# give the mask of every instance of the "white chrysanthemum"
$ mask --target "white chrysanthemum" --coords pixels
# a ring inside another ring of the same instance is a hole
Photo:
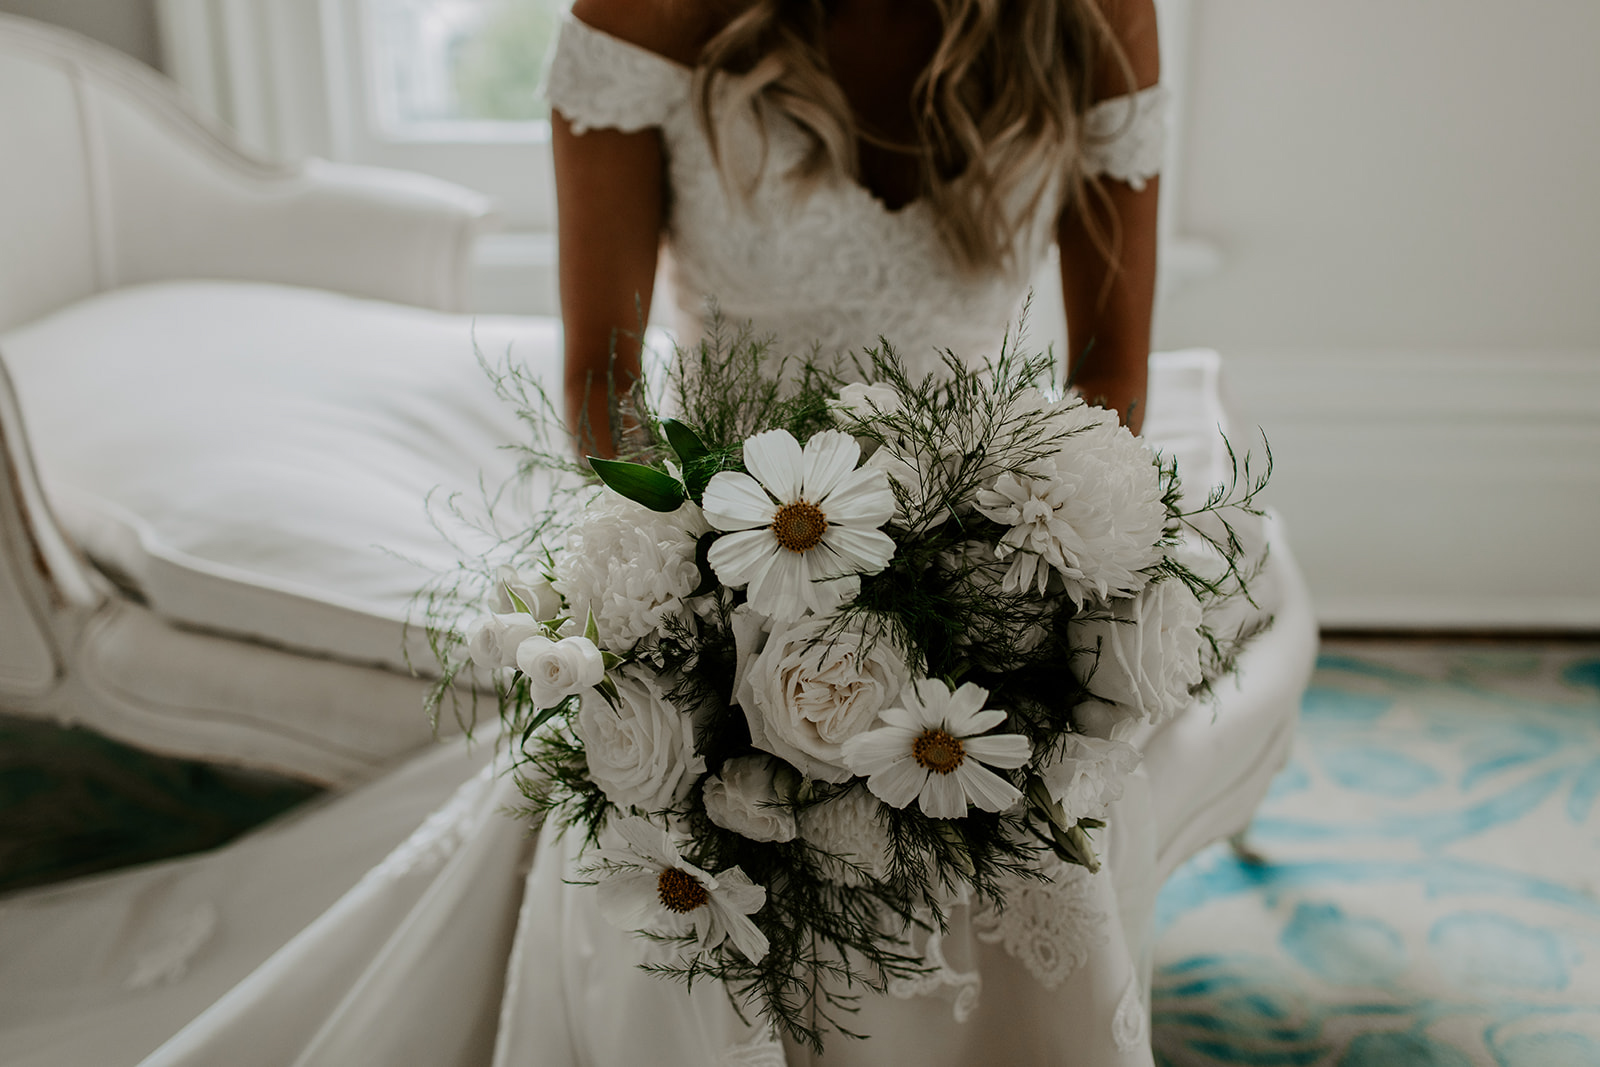
[[[803,448],[789,432],[771,429],[744,441],[744,462],[750,473],[720,472],[712,478],[703,495],[705,518],[718,530],[731,531],[712,543],[708,560],[722,582],[732,587],[748,584],[747,599],[756,612],[785,621],[796,620],[808,611],[824,614],[852,594],[859,575],[882,571],[894,554],[894,541],[879,529],[893,514],[894,499],[883,472],[857,468],[860,447],[849,435],[833,430],[817,432]]]
[[[1009,769],[1022,766],[1032,755],[1028,739],[1016,734],[983,735],[1006,720],[1005,711],[983,709],[989,691],[967,682],[953,692],[939,679],[921,679],[901,692],[902,707],[888,709],[880,715],[885,725],[852,738],[843,745],[844,759],[851,772],[867,777],[868,788],[884,802],[901,809],[917,799],[924,814],[934,818],[964,818],[969,802],[991,812],[1003,811],[1020,799],[1020,790],[982,765]]]
[[[804,809],[798,817],[800,837],[819,852],[818,863],[825,878],[848,887],[865,885],[868,879],[881,880],[888,875],[890,840],[888,831],[880,816],[881,802],[865,788],[856,787],[828,801]]]
[[[620,819],[614,829],[627,845],[624,849],[601,849],[595,854],[597,862],[612,867],[597,886],[597,903],[605,919],[621,929],[669,936],[693,934],[701,951],[714,949],[728,939],[749,961],[758,962],[767,954],[768,940],[748,917],[766,904],[766,890],[749,879],[737,866],[712,875],[684,861],[668,832],[639,817]]]
[[[1055,455],[1035,465],[1028,474],[1002,474],[991,488],[978,492],[977,509],[993,521],[1010,527],[997,546],[997,553],[1012,560],[1004,582],[1007,591],[1036,587],[1043,593],[1053,572],[1060,577],[1069,596],[1080,606],[1086,599],[1132,595],[1149,580],[1143,571],[1159,561],[1165,514],[1158,470],[1148,449],[1116,422],[1115,413],[1084,405],[1065,407],[1055,421],[1073,433]]]
[[[571,618],[581,627],[592,610],[602,646],[615,651],[625,650],[656,630],[667,615],[685,612],[684,601],[701,582],[695,559],[697,538],[708,529],[692,502],[669,514],[657,513],[606,488],[584,510],[582,519],[568,532],[566,550],[556,554],[554,587],[566,600]]]

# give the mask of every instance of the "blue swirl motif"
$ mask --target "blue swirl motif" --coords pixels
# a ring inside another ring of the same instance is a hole
[[[1325,655],[1306,701],[1294,760],[1277,780],[1252,829],[1251,841],[1268,862],[1250,866],[1219,845],[1180,868],[1160,894],[1153,1016],[1157,1062],[1165,1067],[1568,1067],[1600,1067],[1600,660],[1592,655],[1458,651],[1441,651],[1424,670],[1404,670],[1362,657]]]

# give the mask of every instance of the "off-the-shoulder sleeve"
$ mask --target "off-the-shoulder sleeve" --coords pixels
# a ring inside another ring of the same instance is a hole
[[[1134,93],[1105,100],[1092,107],[1085,116],[1085,169],[1088,174],[1107,176],[1127,182],[1135,190],[1143,189],[1147,181],[1158,174],[1162,167],[1167,131],[1168,93],[1164,86],[1156,85]]]
[[[673,111],[687,103],[692,78],[690,70],[662,56],[591,27],[569,15],[562,22],[545,73],[544,94],[553,108],[563,115],[578,134],[594,128],[614,128],[629,132],[662,124]]]

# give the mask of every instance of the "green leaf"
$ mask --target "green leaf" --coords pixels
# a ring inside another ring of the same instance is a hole
[[[668,418],[661,421],[660,425],[669,443],[674,450],[683,466],[687,466],[708,455],[709,450],[702,440],[690,427],[675,419]]]
[[[510,587],[508,583],[501,583],[502,587],[507,594],[513,605],[516,611],[527,614],[532,615],[533,611]]]
[[[602,651],[602,661],[604,670],[608,672],[623,662],[622,657],[610,652]]]
[[[599,637],[597,624],[591,607],[588,613],[585,629],[583,636],[592,643],[598,645],[598,639]]]
[[[672,512],[681,506],[687,498],[684,486],[669,474],[648,466],[620,461],[589,457],[590,466],[606,485],[621,495],[657,512]]]

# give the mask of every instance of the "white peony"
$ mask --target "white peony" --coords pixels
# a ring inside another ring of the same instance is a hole
[[[609,800],[623,809],[633,807],[645,812],[663,811],[680,801],[705,769],[704,759],[695,753],[692,718],[675,708],[665,697],[656,678],[636,669],[613,675],[619,698],[616,709],[595,689],[584,692],[575,727],[585,751],[590,776],[600,786]]]
[[[478,667],[487,669],[512,668],[517,666],[517,652],[524,640],[546,633],[545,628],[530,615],[514,612],[480,617],[469,624],[466,634],[468,654]]]
[[[1202,681],[1200,624],[1202,617],[1200,604],[1184,581],[1170,580],[1149,585],[1137,597],[1112,600],[1108,612],[1071,621],[1067,635],[1075,650],[1071,667],[1093,696],[1124,708],[1129,714],[1155,724],[1167,720],[1188,706],[1190,689]]]
[[[667,615],[685,613],[684,601],[700,584],[700,573],[695,561],[697,537],[708,530],[697,508],[689,503],[669,515],[656,512],[605,489],[584,510],[582,519],[568,531],[566,550],[556,555],[554,588],[566,599],[572,620],[581,628],[592,610],[602,646],[617,652],[628,648],[658,629]]]
[[[528,679],[533,706],[540,709],[553,707],[568,696],[578,694],[600,683],[606,675],[601,651],[588,639],[577,635],[556,641],[538,634],[524,640],[516,651],[516,665]]]
[[[809,777],[840,783],[851,776],[844,764],[842,747],[846,741],[872,726],[882,710],[893,705],[910,676],[901,648],[886,635],[866,634],[859,619],[841,630],[837,619],[812,617],[795,623],[777,623],[765,638],[748,613],[735,620],[735,636],[740,664],[734,698],[744,711],[755,747],[778,756]]]
[[[543,577],[522,572],[511,566],[503,565],[496,568],[493,585],[486,599],[489,609],[497,614],[518,613],[517,600],[527,607],[535,619],[547,621],[557,618],[561,612],[561,599],[549,580]]]
[[[743,756],[724,762],[720,775],[707,778],[703,790],[706,812],[711,821],[718,826],[754,841],[785,842],[793,839],[798,831],[795,815],[783,802],[777,787],[778,764],[767,756]],[[793,782],[793,771],[788,771],[788,776]]]
[[[977,511],[1008,528],[996,550],[1012,561],[1004,583],[1007,591],[1036,587],[1043,593],[1052,574],[1058,575],[1071,599],[1080,606],[1086,599],[1125,596],[1138,591],[1149,579],[1143,571],[1159,561],[1166,510],[1161,498],[1160,476],[1151,452],[1116,421],[1115,413],[1079,404],[1063,407],[1054,420],[1062,432],[1071,432],[1059,451],[1029,468],[1028,473],[1006,473],[977,495]]]
[[[823,877],[851,888],[863,885],[869,879],[880,880],[886,877],[889,871],[891,841],[881,813],[881,804],[867,789],[857,786],[828,801],[808,807],[800,812],[798,820],[800,837],[822,855],[817,858]]]
[[[1069,825],[1083,818],[1103,818],[1109,805],[1122,797],[1126,776],[1136,768],[1142,758],[1139,751],[1125,742],[1069,734],[1064,739],[1064,747],[1059,757],[1038,770],[1051,799],[1061,805]]]

